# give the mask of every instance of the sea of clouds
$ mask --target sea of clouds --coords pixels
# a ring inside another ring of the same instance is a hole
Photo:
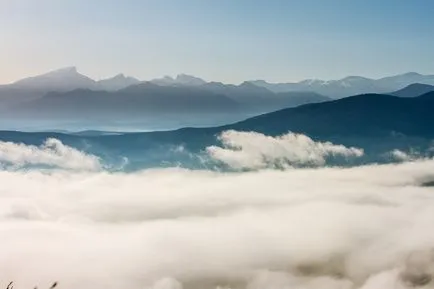
[[[229,140],[220,148],[207,148],[222,162],[234,164],[221,150],[238,153],[251,152],[252,156],[261,159],[252,162],[255,172],[223,172],[175,168],[165,169],[150,169],[132,173],[106,172],[97,158],[53,141],[39,147],[0,143],[0,162],[22,164],[50,164],[51,170],[4,168],[0,174],[0,286],[5,286],[13,279],[16,288],[48,288],[54,280],[59,282],[59,288],[108,288],[191,289],[224,288],[257,289],[343,289],[434,288],[432,277],[434,273],[434,189],[428,185],[434,181],[434,161],[427,159],[409,161],[398,164],[359,166],[351,168],[323,167],[321,157],[331,152],[357,158],[363,151],[327,143],[316,143],[303,136],[291,136],[265,139],[254,134],[256,149],[249,148],[244,140],[253,135],[241,135],[231,132],[222,137],[234,134],[233,143]],[[313,161],[317,168],[293,168],[302,160]],[[276,171],[275,159],[290,165]],[[277,154],[270,146],[283,147]],[[248,164],[243,154],[241,168]],[[300,151],[300,157],[294,157],[294,151]],[[18,152],[16,146],[22,149],[25,154]],[[296,148],[292,151],[288,142]]]

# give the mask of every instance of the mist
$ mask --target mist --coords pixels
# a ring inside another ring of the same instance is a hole
[[[47,0],[0,0],[0,134],[0,289],[434,289],[434,17],[434,0],[397,1],[249,0],[227,1],[137,0],[123,1]]]
[[[48,171],[0,171],[0,235],[2,242],[0,249],[0,271],[4,282],[14,280],[17,288],[47,287],[56,280],[61,288],[250,288],[310,288],[314,289],[333,288],[408,288],[421,285],[432,288],[431,277],[434,272],[432,258],[434,203],[432,188],[422,185],[433,180],[434,160],[421,160],[393,165],[376,165],[348,168],[289,169],[280,171],[266,169],[254,172],[231,173],[178,169],[154,169],[133,173],[52,170]]]

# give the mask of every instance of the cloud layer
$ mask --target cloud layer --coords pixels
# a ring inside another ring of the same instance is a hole
[[[283,168],[303,166],[321,166],[325,164],[327,158],[334,157],[342,157],[346,158],[355,157],[361,157],[364,153],[362,149],[352,147],[348,148],[342,145],[336,145],[329,142],[316,142],[304,135],[291,133],[276,137],[267,136],[256,132],[241,132],[230,130],[222,133],[219,137],[223,147],[213,146],[207,148],[207,152],[212,158],[225,164],[234,169],[252,169],[275,168]]]
[[[46,140],[41,146],[36,146],[6,142],[0,142],[0,166],[5,166],[19,168],[27,166],[45,166],[52,167],[75,170],[84,170],[95,171],[101,169],[101,165],[98,158],[95,156],[87,154],[65,145],[59,140],[51,138]]]
[[[349,169],[327,168],[274,171],[269,170],[244,173],[224,173],[175,169],[148,170],[136,173],[76,172],[61,171],[41,172],[0,172],[0,270],[3,283],[15,279],[19,288],[48,287],[52,281],[59,281],[59,287],[64,289],[87,288],[153,288],[157,289],[210,288],[272,289],[277,288],[326,289],[360,289],[408,288],[428,280],[427,288],[434,288],[429,279],[423,277],[434,273],[430,252],[434,243],[432,224],[434,217],[433,188],[420,185],[433,180],[434,161],[419,161],[404,164],[359,167]]]

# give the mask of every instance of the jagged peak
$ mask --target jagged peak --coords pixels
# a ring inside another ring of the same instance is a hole
[[[193,75],[185,74],[186,73],[181,73],[176,76],[176,80],[178,81],[187,80],[194,80],[198,81],[205,82],[204,80],[200,78]]]
[[[117,74],[112,78],[117,79],[121,79],[128,78],[122,73],[118,73],[120,74]]]
[[[124,74],[120,73],[118,74],[117,74],[111,77],[100,79],[99,82],[102,82],[116,80],[122,80],[126,78]]]
[[[244,81],[238,86],[248,88],[261,88],[261,89],[264,87],[261,87],[249,81]]]
[[[17,81],[12,84],[17,85],[22,85],[22,87],[33,88],[43,88],[43,86],[49,87],[50,89],[69,90],[72,88],[80,87],[81,86],[86,87],[90,85],[96,81],[84,75],[80,74],[75,66],[66,67],[55,70],[42,74],[22,79]]]
[[[253,80],[245,81],[253,84],[263,84],[265,85],[270,84],[272,83],[265,80],[261,79],[255,79],[257,80]]]
[[[105,80],[134,80],[139,81],[135,78],[130,76],[128,76],[123,73],[120,73],[110,78],[104,79]]]
[[[183,73],[181,73],[177,75],[176,78],[177,79],[187,78],[191,78],[198,79],[198,77],[191,75]]]
[[[69,66],[71,67],[66,67],[50,71],[44,75],[65,75],[74,74],[78,74],[78,72],[77,67],[73,66]]]

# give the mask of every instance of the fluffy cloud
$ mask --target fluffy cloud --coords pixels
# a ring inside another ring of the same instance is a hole
[[[390,152],[391,157],[398,161],[410,161],[414,159],[412,156],[405,152],[397,149],[394,150]]]
[[[65,171],[37,172],[0,172],[0,270],[3,282],[15,280],[19,288],[47,288],[52,281],[59,281],[59,287],[64,289],[87,288],[143,288],[168,289],[223,288],[258,289],[291,288],[314,289],[359,289],[408,288],[428,282],[423,288],[434,288],[428,277],[434,273],[431,249],[434,243],[432,224],[434,217],[434,201],[432,187],[425,187],[420,184],[433,179],[434,161],[427,160],[400,164],[357,167],[348,169],[328,168],[228,173],[174,169],[148,170],[136,173],[76,172]]]
[[[9,142],[0,142],[0,165],[2,165],[17,167],[24,167],[30,165],[39,165],[66,169],[79,170],[88,170],[92,171],[102,169],[98,158],[92,155],[89,155],[79,151],[71,147],[66,146],[56,139],[48,139],[39,147],[30,145],[20,144]]]
[[[214,159],[224,163],[234,169],[251,169],[274,168],[285,168],[293,166],[319,166],[324,165],[327,157],[361,157],[364,153],[362,149],[352,147],[348,148],[342,145],[336,145],[329,142],[316,142],[304,135],[291,133],[276,137],[267,136],[256,132],[240,132],[231,130],[222,133],[219,137],[223,147],[213,146],[207,148],[208,154]]]

